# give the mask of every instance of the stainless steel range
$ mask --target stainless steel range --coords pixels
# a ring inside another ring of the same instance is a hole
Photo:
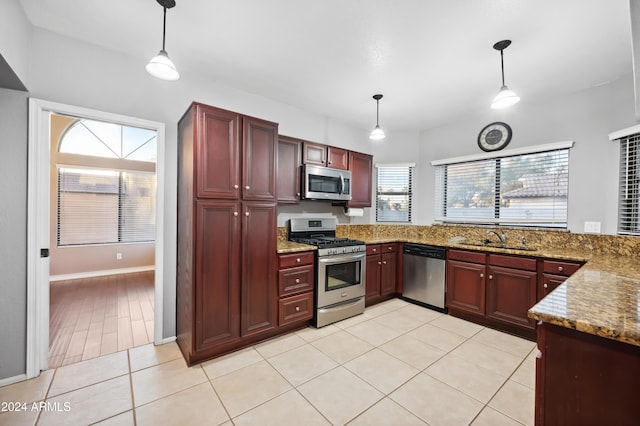
[[[337,220],[333,218],[293,218],[288,221],[288,240],[316,246],[318,249],[316,253],[315,310],[313,325],[317,327],[321,327],[364,312],[365,300],[366,244],[362,241],[336,237]]]

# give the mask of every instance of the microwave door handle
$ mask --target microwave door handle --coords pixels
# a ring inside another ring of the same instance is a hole
[[[340,178],[339,194],[342,195],[343,195],[344,185],[344,179],[342,175],[341,173]]]

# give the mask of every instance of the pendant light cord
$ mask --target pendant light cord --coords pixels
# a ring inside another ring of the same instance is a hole
[[[379,100],[376,100],[377,104],[377,108],[376,121],[376,126],[379,127]]]
[[[166,14],[167,8],[165,7],[163,7],[164,11],[163,26],[163,37],[162,46],[162,50],[165,51],[165,43],[166,25]]]
[[[503,49],[500,50],[501,56],[501,61],[502,79],[502,86],[505,86],[504,77],[504,70],[503,53]]]

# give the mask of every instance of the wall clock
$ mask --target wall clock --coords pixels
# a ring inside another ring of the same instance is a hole
[[[478,145],[482,150],[487,152],[501,150],[509,144],[512,136],[512,130],[510,126],[503,122],[495,122],[487,125],[481,130],[478,136]]]

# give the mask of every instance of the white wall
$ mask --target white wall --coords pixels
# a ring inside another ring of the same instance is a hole
[[[602,223],[602,233],[616,234],[617,217],[618,144],[608,140],[608,133],[635,125],[634,110],[633,77],[629,74],[612,83],[558,98],[535,102],[524,99],[517,105],[508,110],[493,111],[489,107],[475,115],[441,127],[423,131],[420,136],[418,170],[420,177],[420,189],[415,191],[416,218],[418,224],[426,225],[434,222],[434,189],[435,169],[429,164],[433,160],[477,153],[481,152],[477,145],[477,134],[487,124],[494,121],[505,121],[513,128],[513,136],[509,148],[523,147],[568,140],[575,140],[575,147],[570,150],[568,227],[573,232],[584,232],[584,221],[598,221]]]
[[[259,96],[220,85],[197,76],[183,73],[181,80],[174,82],[160,81],[148,75],[143,68],[148,58],[134,58],[55,34],[35,27],[30,57],[31,79],[28,88],[32,97],[83,107],[142,118],[166,123],[165,225],[165,270],[164,337],[175,336],[176,210],[177,157],[177,122],[193,100],[280,123],[280,133],[369,153],[371,149],[367,131],[355,129],[340,122]]]
[[[32,27],[27,18],[18,0],[2,0],[2,9],[0,13],[0,52],[13,71],[27,88],[29,87],[29,55],[31,43],[31,37]]]

